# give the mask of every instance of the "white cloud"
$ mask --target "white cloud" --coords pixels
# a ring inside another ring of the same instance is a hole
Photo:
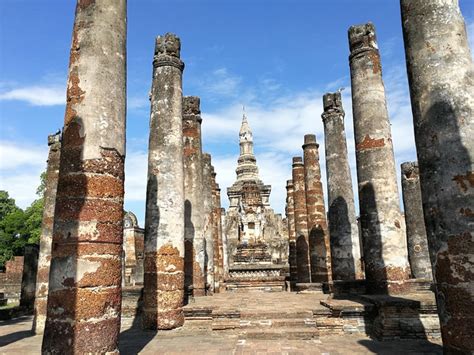
[[[29,86],[11,89],[0,94],[0,100],[8,100],[23,101],[35,106],[46,106],[65,105],[66,93],[65,86],[57,85],[47,85],[43,86],[37,85],[39,86]]]
[[[0,141],[0,190],[5,190],[9,192],[10,197],[14,198],[18,206],[22,208],[26,208],[37,198],[36,189],[39,185],[40,181],[40,174],[46,169],[47,151],[47,145],[41,146],[36,146],[20,144],[16,142]]]

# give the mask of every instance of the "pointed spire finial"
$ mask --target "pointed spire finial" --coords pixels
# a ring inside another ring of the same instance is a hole
[[[246,113],[245,109],[245,105],[242,105],[243,115],[242,121],[245,122],[247,121]]]

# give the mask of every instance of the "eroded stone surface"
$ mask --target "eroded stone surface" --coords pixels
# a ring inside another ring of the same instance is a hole
[[[444,345],[446,353],[468,353],[474,350],[474,322],[473,257],[473,227],[474,175],[473,171],[474,153],[474,69],[464,21],[457,1],[452,0],[401,0],[402,21],[415,132],[425,224],[436,286],[438,308]]]
[[[33,327],[34,334],[42,334],[45,326],[47,310],[47,298],[48,292],[52,242],[54,219],[54,214],[60,161],[61,135],[59,132],[48,136],[48,141],[49,151],[47,163],[46,178],[46,184],[44,194],[44,202],[41,231],[36,286]]]
[[[316,141],[316,136],[312,134],[306,134],[304,138],[303,153],[304,151],[304,169],[305,187],[307,216],[308,220],[309,248],[311,268],[311,282],[330,282],[332,279],[329,232],[327,224],[323,189],[321,181],[321,174],[319,162],[319,146]]]
[[[403,199],[404,206],[407,237],[408,253],[411,270],[414,278],[432,279],[432,272],[429,254],[426,232],[423,215],[423,211],[419,178],[419,170],[417,162],[406,162],[401,164],[401,176]]]
[[[344,112],[340,92],[328,93],[323,96],[324,113],[322,115],[324,125],[325,147],[328,194],[328,217],[331,246],[332,273],[335,280],[354,280],[363,278],[362,263],[360,249],[359,232],[356,218],[352,182],[347,150],[346,137],[344,127]]]
[[[287,180],[286,188],[287,192],[286,205],[286,215],[288,226],[288,234],[289,246],[288,257],[290,276],[290,281],[295,282],[297,281],[297,271],[296,248],[296,237],[295,226],[294,203],[294,188],[292,180]]]
[[[185,287],[190,294],[191,291],[197,295],[201,295],[205,293],[206,280],[204,271],[206,267],[205,253],[204,222],[203,189],[204,189],[202,159],[201,126],[200,98],[192,96],[183,97],[183,150],[185,210],[184,215],[185,221]]]
[[[185,207],[184,192],[183,147],[183,123],[182,72],[185,64],[179,59],[180,47],[180,39],[173,34],[168,33],[157,37],[153,65],[153,81],[152,85],[148,169],[147,195],[145,224],[145,253],[144,266],[143,327],[147,329],[171,329],[183,325],[182,309],[184,293],[184,257],[185,253],[184,238],[184,211]]]
[[[359,196],[360,216],[366,278],[371,292],[403,292],[403,282],[409,278],[410,272],[408,261],[404,221],[401,214],[390,125],[386,103],[385,91],[382,79],[381,66],[374,25],[370,23],[362,25],[353,26],[349,29],[350,63],[354,128]]]
[[[126,71],[126,0],[79,1],[77,4],[70,58],[66,108],[56,200],[47,314],[42,351],[46,353],[93,353],[116,352],[120,325],[120,301],[109,303],[109,298],[121,300],[121,264],[120,260],[122,239],[124,179]],[[95,304],[93,315],[85,311],[91,304]]]
[[[306,198],[303,159],[299,157],[293,157],[292,172],[294,208],[295,227],[296,249],[296,257],[298,278],[298,282],[305,283],[311,281],[310,258],[309,247],[308,218],[307,220]]]

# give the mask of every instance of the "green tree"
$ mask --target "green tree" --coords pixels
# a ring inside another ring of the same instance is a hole
[[[8,192],[3,190],[0,190],[0,221],[4,219],[6,215],[18,209],[13,198],[10,198]]]
[[[34,201],[24,212],[25,218],[24,225],[25,223],[25,232],[28,238],[28,244],[39,244],[41,234],[41,230],[43,210],[44,199],[41,198]]]

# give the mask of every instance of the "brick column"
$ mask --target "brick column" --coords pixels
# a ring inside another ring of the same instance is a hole
[[[46,320],[47,308],[47,300],[49,285],[49,278],[52,242],[53,233],[54,217],[59,170],[61,142],[61,135],[59,132],[48,136],[49,153],[48,157],[46,175],[46,184],[44,194],[44,202],[41,231],[36,284],[36,290],[34,310],[33,329],[34,334],[43,334]]]
[[[403,292],[404,281],[410,278],[404,222],[401,213],[390,125],[386,103],[385,91],[382,79],[380,58],[373,24],[369,24],[354,26],[349,29],[351,83],[358,182],[360,213],[366,277],[371,292]]]
[[[474,327],[473,250],[474,175],[473,171],[474,153],[474,73],[472,57],[468,42],[465,23],[456,0],[421,0],[413,1],[401,0],[402,20],[414,123],[425,222],[436,288],[439,315],[445,353],[468,353],[474,350]]]
[[[334,280],[355,280],[364,278],[361,261],[359,232],[356,218],[352,182],[347,150],[347,146],[344,125],[344,112],[340,92],[335,93],[328,93],[323,96],[324,113],[322,115],[324,126],[325,148],[326,165],[328,192],[328,217],[331,246],[332,273]]]
[[[296,248],[296,257],[298,278],[296,279],[300,283],[306,283],[311,282],[310,257],[309,250],[309,241],[306,196],[305,188],[304,167],[303,161],[301,157],[293,157],[292,170],[294,209]]]
[[[227,277],[229,269],[228,254],[228,247],[227,236],[225,232],[224,228],[222,228],[225,224],[225,220],[226,212],[224,208],[221,208],[221,227],[222,245],[223,246],[222,251],[223,272],[222,279],[224,283],[222,286],[222,289],[225,290],[225,278]]]
[[[126,94],[126,0],[98,0],[94,1],[78,0],[76,9],[70,56],[66,106],[54,220],[54,228],[50,271],[47,318],[43,337],[42,352],[55,354],[88,353],[118,353],[118,337],[120,329],[121,293],[121,262],[123,222]]]
[[[206,280],[204,274],[205,263],[204,234],[203,230],[204,218],[203,205],[202,201],[203,197],[202,154],[201,133],[200,98],[191,96],[183,98],[183,153],[185,197],[185,286],[188,290],[192,285],[192,291],[199,295],[205,293],[205,286]]]
[[[409,260],[413,278],[432,279],[432,272],[423,213],[419,175],[418,162],[406,162],[401,164],[401,175],[403,202],[404,206]]]
[[[288,256],[290,276],[290,282],[297,282],[297,276],[296,249],[296,238],[295,225],[294,202],[294,188],[292,180],[287,180],[286,187],[287,192],[286,205],[286,213],[288,228],[289,249]]]
[[[211,163],[211,155],[204,152],[203,157],[203,203],[205,220],[204,222],[205,254],[205,273],[206,281],[209,293],[213,292],[214,281],[213,277],[214,263],[214,232],[213,209],[213,181],[212,177],[213,169]],[[204,293],[200,296],[206,295]]]
[[[145,254],[144,265],[143,326],[147,329],[171,329],[181,326],[184,321],[183,309],[184,283],[184,189],[182,107],[182,74],[184,65],[180,58],[180,39],[173,34],[168,33],[157,37],[153,65],[153,80],[151,98],[151,106],[146,213],[145,222]]]
[[[330,243],[325,210],[323,189],[321,181],[321,177],[319,161],[319,154],[318,150],[319,146],[316,141],[316,136],[312,134],[306,134],[304,138],[303,153],[304,151],[304,170],[306,199],[309,239],[311,270],[311,282],[327,282],[332,280],[330,249]]]

